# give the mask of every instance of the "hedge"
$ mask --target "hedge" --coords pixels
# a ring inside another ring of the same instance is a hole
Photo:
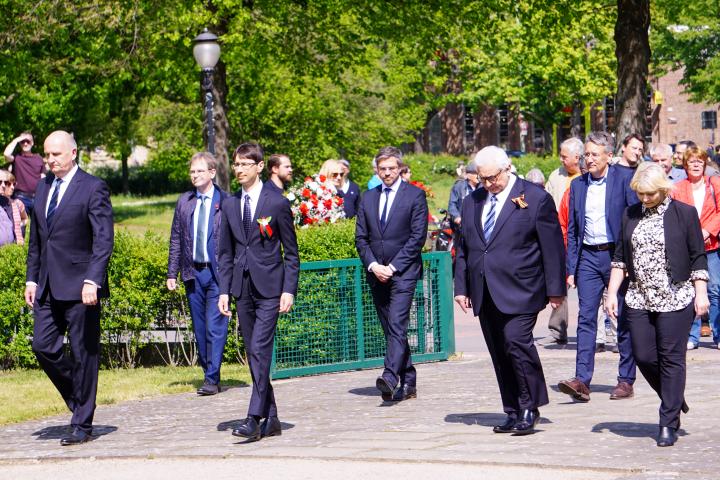
[[[150,233],[140,237],[119,230],[115,237],[115,245],[109,268],[110,298],[103,300],[102,326],[103,364],[109,367],[133,367],[139,365],[151,354],[156,362],[158,358],[168,365],[195,363],[195,349],[192,342],[176,342],[174,338],[186,338],[191,333],[189,312],[182,283],[174,293],[167,290],[166,281],[168,247],[167,240],[158,235]],[[24,303],[26,247],[11,245],[0,248],[0,368],[37,367],[30,343],[32,332],[32,312]],[[354,221],[348,220],[329,225],[315,226],[297,231],[301,262],[355,257],[354,236]],[[234,315],[229,328],[229,336],[225,354],[225,361],[240,361],[245,354]],[[162,332],[166,335],[159,339],[154,332]]]

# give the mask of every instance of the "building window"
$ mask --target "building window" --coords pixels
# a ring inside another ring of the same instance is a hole
[[[717,111],[702,111],[701,114],[701,128],[704,129],[713,129],[713,130],[717,128]]]
[[[500,105],[497,110],[498,120],[498,131],[499,141],[498,143],[501,148],[507,149],[509,144],[509,113],[508,104],[506,103]]]

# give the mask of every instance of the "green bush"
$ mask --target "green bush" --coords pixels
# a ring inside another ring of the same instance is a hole
[[[31,310],[25,303],[24,299],[25,279],[25,264],[27,249],[21,246],[13,245],[7,245],[0,248],[0,369],[37,366],[35,358],[31,350],[30,339],[32,334],[33,324]]]
[[[297,229],[297,236],[300,260],[302,262],[343,259],[357,257],[354,240],[355,230],[355,219],[340,221],[334,224],[318,225]]]

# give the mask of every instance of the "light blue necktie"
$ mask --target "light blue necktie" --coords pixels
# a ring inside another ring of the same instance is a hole
[[[486,240],[489,240],[495,224],[495,209],[497,200],[495,195],[490,195],[490,208],[484,223],[483,232]]]

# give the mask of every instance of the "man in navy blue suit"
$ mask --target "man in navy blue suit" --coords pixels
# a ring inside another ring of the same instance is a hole
[[[421,250],[426,238],[427,230],[428,207],[424,191],[401,180],[402,153],[397,147],[383,147],[375,158],[381,185],[369,190],[362,196],[357,217],[355,240],[357,250],[367,273],[367,279],[386,340],[386,351],[383,374],[375,381],[384,401],[400,401],[416,397],[416,372],[411,359],[411,354],[407,336],[411,305],[418,280],[422,278]]]
[[[199,361],[204,373],[204,383],[197,391],[198,395],[214,395],[220,392],[220,368],[227,337],[228,317],[221,314],[218,308],[219,293],[217,260],[218,234],[221,215],[220,207],[227,194],[214,184],[217,162],[214,156],[208,152],[195,153],[190,162],[190,178],[195,188],[181,195],[177,202],[171,229],[166,287],[170,290],[176,290],[178,273],[182,274],[189,305],[198,351]]]
[[[568,286],[578,288],[579,307],[575,377],[559,382],[559,389],[579,402],[588,402],[590,398],[590,384],[593,376],[598,310],[604,290],[608,284],[615,243],[619,238],[623,213],[625,208],[638,202],[636,194],[629,186],[634,170],[622,166],[608,165],[614,149],[614,139],[606,132],[591,132],[585,140],[585,155],[588,172],[575,179],[571,183],[569,199],[568,252],[567,256]],[[621,310],[618,315],[617,340],[620,357],[617,384],[609,397],[614,400],[630,398],[634,395],[633,386],[636,376],[635,362],[633,358],[630,336],[624,314]],[[620,291],[618,303],[622,306],[627,281]]]
[[[233,169],[241,190],[235,195],[226,199],[222,205],[218,266],[220,279],[219,309],[225,316],[230,316],[229,299],[230,294],[236,299],[236,308],[253,382],[253,387],[247,417],[231,434],[255,441],[263,437],[281,435],[281,428],[270,376],[275,330],[279,314],[290,312],[297,289],[300,262],[290,203],[275,189],[262,184],[259,175],[263,168],[263,152],[260,145],[246,142],[236,149],[233,156]]]
[[[91,439],[98,380],[100,337],[100,299],[109,296],[107,268],[114,241],[112,209],[107,185],[101,180],[80,170],[76,162],[77,145],[71,134],[56,130],[45,139],[44,147],[50,174],[38,183],[32,215],[27,262],[25,302],[33,308],[35,318],[32,347],[38,361],[73,413],[71,422],[72,432],[61,438],[61,445],[73,445],[85,442]],[[68,331],[71,356],[64,354],[64,336]]]
[[[504,423],[493,427],[494,433],[532,434],[540,416],[538,408],[549,402],[541,363],[532,334],[538,314],[549,302],[554,309],[560,306],[566,294],[563,240],[553,199],[545,190],[512,174],[510,161],[503,149],[489,145],[474,156],[480,187],[465,198],[462,209],[463,226],[456,258],[455,283],[455,299],[464,311],[470,307],[478,317],[494,366],[506,418]]]
[[[349,179],[350,171],[350,162],[345,159],[340,159],[339,162],[341,165],[343,172],[342,182],[340,187],[338,189],[337,193],[343,200],[343,206],[346,218],[354,218],[357,214],[361,196],[358,184]]]

